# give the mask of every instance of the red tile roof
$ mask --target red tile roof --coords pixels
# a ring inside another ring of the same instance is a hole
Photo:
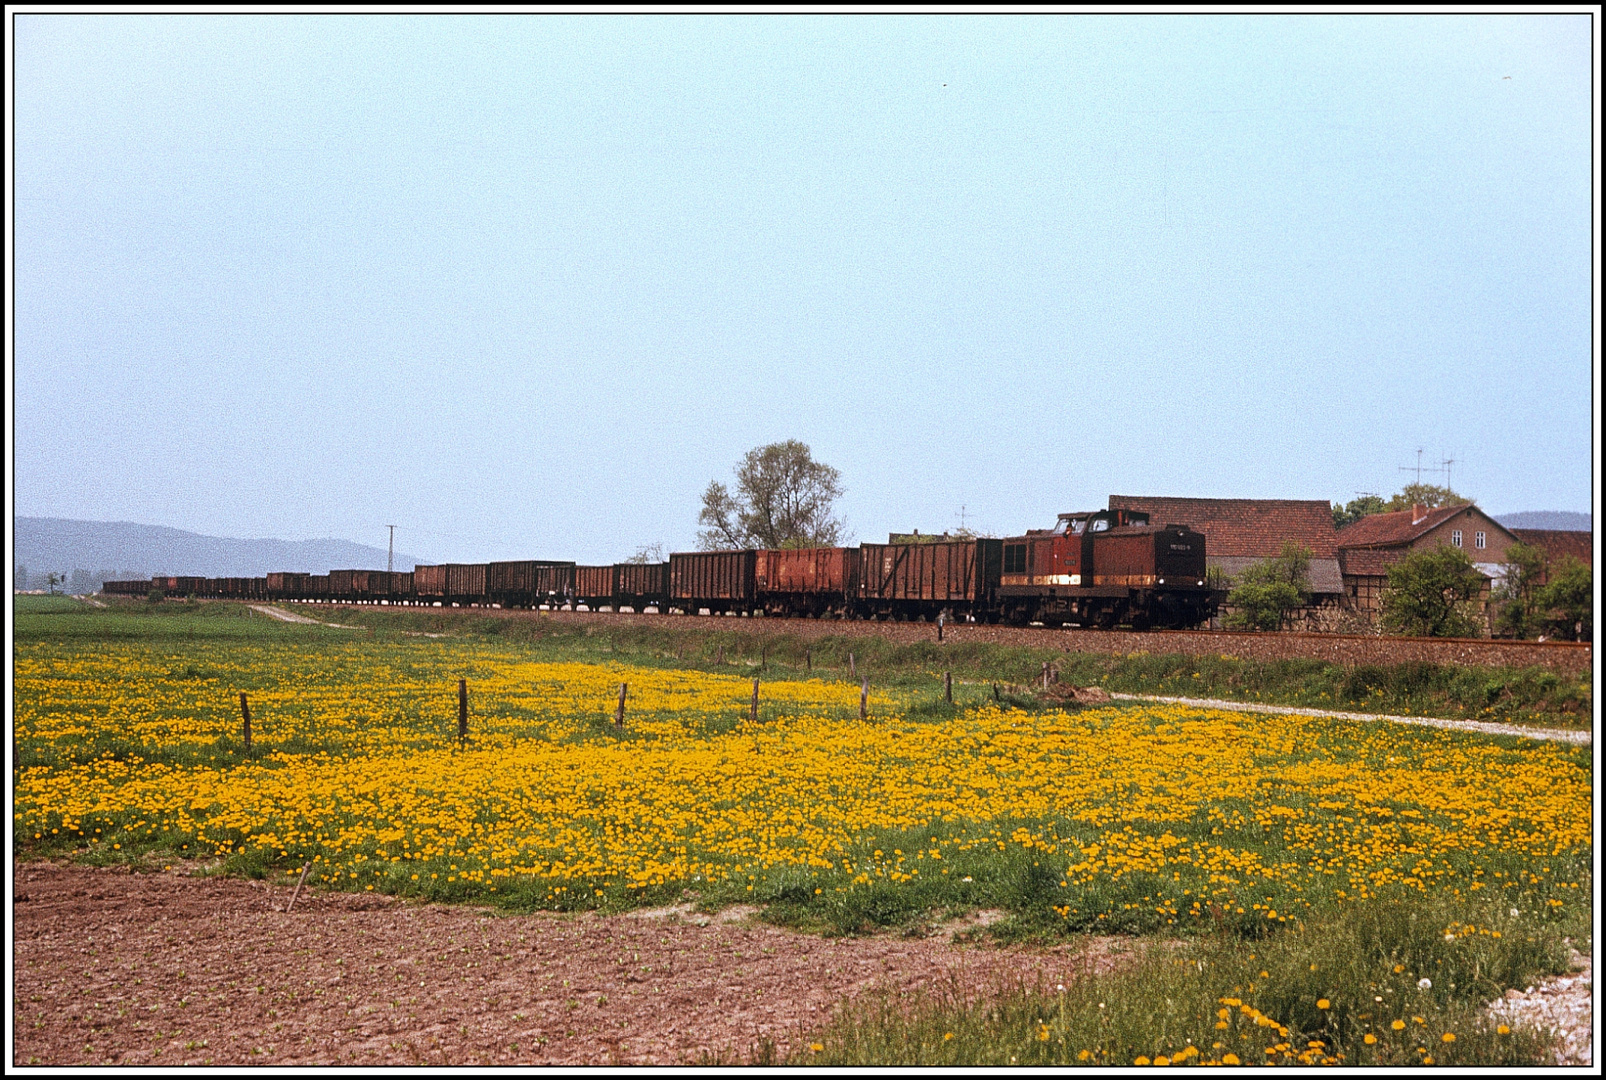
[[[1413,523],[1413,510],[1374,514],[1366,516],[1337,532],[1337,543],[1340,548],[1365,547],[1390,547],[1407,545],[1471,504],[1457,504],[1429,510],[1420,521]]]
[[[1110,496],[1109,508],[1146,511],[1153,525],[1184,524],[1205,535],[1208,555],[1264,558],[1279,555],[1286,540],[1308,547],[1315,558],[1333,558],[1336,554],[1337,533],[1333,526],[1330,505],[1323,500],[1277,500]]]
[[[1565,555],[1571,555],[1587,565],[1593,564],[1593,533],[1587,531],[1530,529],[1510,529],[1512,533],[1524,544],[1540,548],[1554,561]]]

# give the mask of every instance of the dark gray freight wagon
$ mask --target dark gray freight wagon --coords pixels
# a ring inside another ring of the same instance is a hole
[[[669,604],[692,614],[705,606],[712,612],[752,610],[756,605],[755,575],[757,551],[679,553],[671,554],[669,562]]]
[[[555,582],[555,575],[550,571],[555,567],[572,567],[574,563],[558,560],[520,560],[488,563],[486,569],[486,587],[490,601],[505,608],[514,607],[533,608],[562,596],[562,582]]]
[[[667,605],[668,577],[669,563],[622,563],[615,565],[615,605],[629,607],[638,612],[650,606],[663,610]]]

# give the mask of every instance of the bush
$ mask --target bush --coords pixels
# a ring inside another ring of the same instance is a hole
[[[1571,556],[1565,556],[1552,570],[1549,583],[1538,592],[1536,605],[1543,614],[1544,625],[1549,635],[1574,640],[1592,640],[1592,568]]]
[[[1310,604],[1310,587],[1308,574],[1311,551],[1290,541],[1285,543],[1279,556],[1252,565],[1241,573],[1227,599],[1228,605],[1234,609],[1223,621],[1231,629],[1278,630],[1283,628],[1290,613]]]

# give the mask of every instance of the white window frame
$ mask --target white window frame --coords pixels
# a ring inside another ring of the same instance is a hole
[[[1461,530],[1453,530],[1451,536],[1451,542],[1454,547],[1459,549],[1463,547],[1463,534]]]
[[[1486,531],[1477,531],[1475,534],[1475,548],[1481,550],[1486,548]]]

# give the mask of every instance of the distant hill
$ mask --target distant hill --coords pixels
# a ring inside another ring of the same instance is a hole
[[[43,587],[47,573],[69,574],[71,591],[89,591],[105,580],[136,580],[158,575],[217,577],[258,577],[275,570],[325,574],[331,569],[385,569],[387,558],[386,550],[338,539],[295,541],[211,537],[177,529],[124,522],[97,522],[66,519],[18,517],[15,521],[14,569],[27,568],[29,583],[19,587]],[[411,571],[420,559],[397,552],[393,567],[399,571]]]
[[[1554,511],[1533,511],[1500,515],[1494,519],[1507,528],[1562,530],[1592,532],[1592,515],[1583,513]]]

